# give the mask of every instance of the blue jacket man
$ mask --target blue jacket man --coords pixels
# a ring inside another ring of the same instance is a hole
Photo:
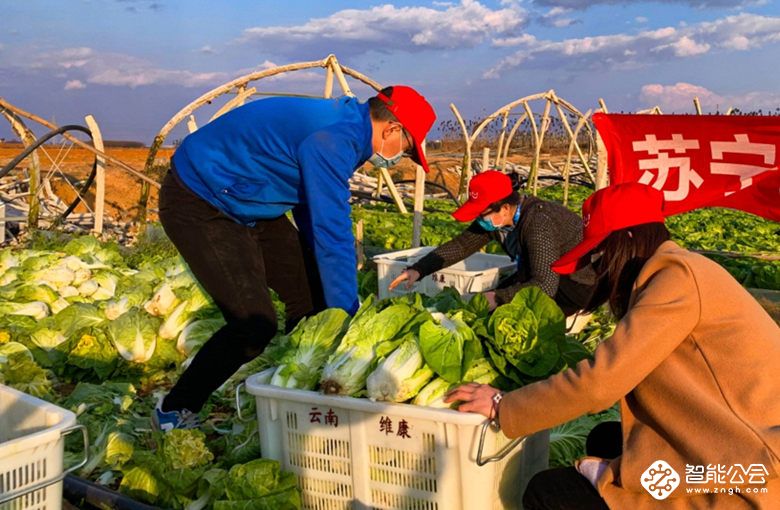
[[[420,145],[436,118],[427,100],[409,86],[386,87],[364,104],[351,97],[332,99],[278,97],[255,101],[226,113],[185,138],[173,157],[171,168],[160,190],[160,219],[165,230],[200,283],[222,312],[227,324],[212,336],[155,411],[152,422],[162,430],[191,426],[194,415],[210,396],[237,368],[260,353],[277,331],[277,320],[269,289],[275,291],[285,305],[287,332],[304,317],[328,307],[341,307],[352,315],[358,308],[356,262],[349,204],[349,178],[367,160],[378,166],[390,167],[406,155],[429,170]],[[295,227],[287,217],[291,211]]]

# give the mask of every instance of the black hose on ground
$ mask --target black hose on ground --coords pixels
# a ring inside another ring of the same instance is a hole
[[[67,475],[63,482],[63,496],[66,500],[80,508],[84,503],[98,509],[125,510],[159,510],[157,507],[151,506],[132,499],[125,495],[73,475]]]
[[[35,150],[52,138],[68,131],[79,131],[87,134],[92,141],[92,133],[88,128],[78,125],[65,125],[49,132],[39,138],[31,145],[27,147],[18,155],[0,170],[0,179],[8,173]],[[91,172],[87,179],[82,186],[73,202],[67,207],[65,211],[54,220],[52,227],[60,225],[82,200],[82,196],[89,188],[94,180],[97,170],[97,157],[95,157]]]

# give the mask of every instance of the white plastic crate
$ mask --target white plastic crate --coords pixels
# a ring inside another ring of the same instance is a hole
[[[86,459],[64,472],[63,467],[64,437],[72,431],[81,430],[84,440],[84,451],[86,456],[88,441],[85,427],[76,424],[76,416],[71,412],[6,386],[0,384],[0,510],[60,510],[62,506],[62,480],[67,473],[84,466]]]
[[[323,395],[317,392],[281,388],[268,385],[273,369],[250,376],[246,383],[248,392],[256,397],[262,457],[278,460],[284,469],[296,473],[302,494],[303,508],[308,510],[385,509],[442,510],[492,510],[521,507],[522,494],[531,476],[547,467],[549,435],[547,431],[528,437],[501,460],[477,466],[476,459],[485,417],[475,414],[403,404],[373,402],[367,399]],[[496,452],[511,442],[501,433],[488,428],[485,437],[483,458]]]
[[[515,265],[508,256],[483,253],[478,252],[461,261],[424,278],[415,284],[411,290],[432,296],[449,286],[453,287],[467,300],[474,294],[494,289],[502,277],[515,271]],[[378,279],[378,295],[380,299],[404,294],[409,292],[403,283],[392,291],[388,291],[388,285],[407,268],[434,249],[433,247],[420,247],[377,255],[373,259],[377,265]]]

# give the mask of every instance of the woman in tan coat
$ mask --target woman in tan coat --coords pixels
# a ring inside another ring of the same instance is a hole
[[[597,191],[583,205],[584,241],[552,266],[557,272],[568,273],[587,262],[593,262],[601,279],[593,304],[607,301],[619,321],[613,336],[597,347],[592,360],[584,360],[573,368],[503,395],[491,386],[470,383],[451,392],[448,401],[462,401],[458,409],[496,418],[507,437],[525,436],[620,403],[622,422],[622,454],[611,459],[584,458],[574,467],[541,472],[531,480],[523,500],[526,510],[607,508],[620,509],[780,509],[780,328],[747,292],[721,266],[670,241],[663,221],[661,192],[634,182]]]

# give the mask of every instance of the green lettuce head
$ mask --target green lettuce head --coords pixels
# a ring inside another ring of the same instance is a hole
[[[559,362],[561,355],[559,348],[565,337],[565,318],[563,313],[554,301],[537,287],[527,287],[520,290],[510,303],[498,307],[490,318],[488,328],[490,334],[487,341],[489,352],[496,368],[504,375],[521,384],[527,381],[527,376],[536,377],[544,377],[550,374]]]

